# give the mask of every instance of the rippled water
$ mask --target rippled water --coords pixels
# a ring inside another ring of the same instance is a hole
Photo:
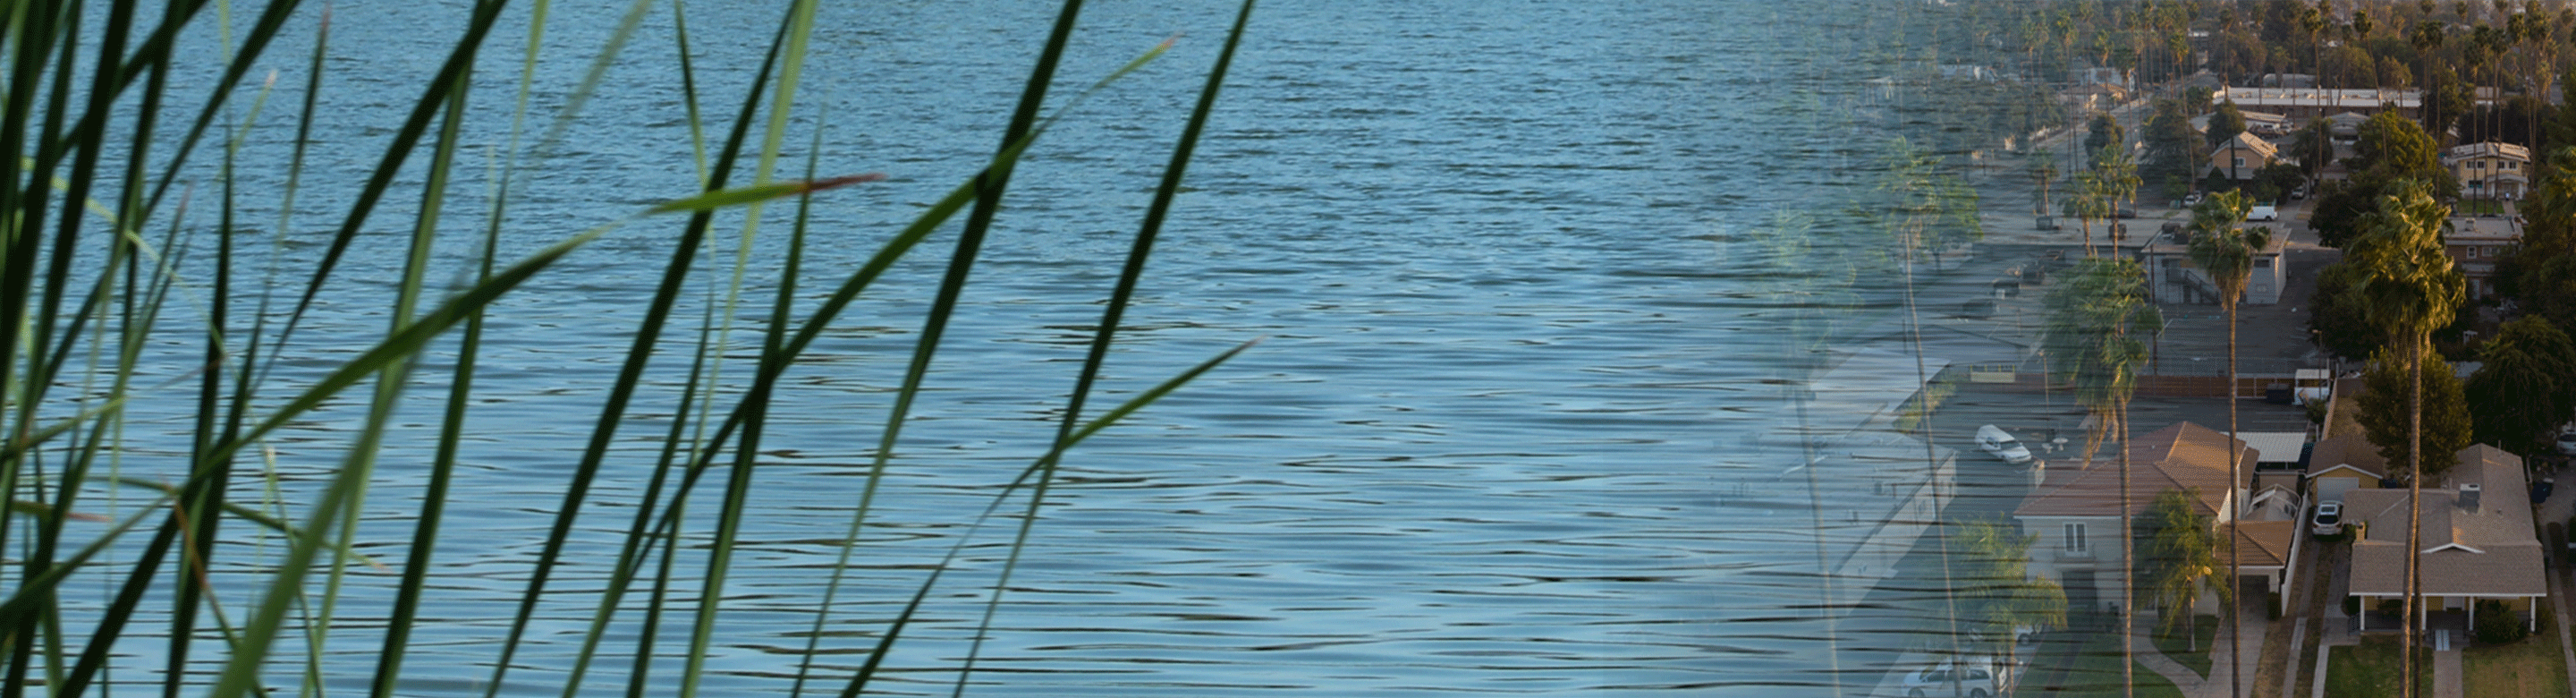
[[[1798,104],[1841,104],[1849,82],[1814,40],[1839,28],[1793,4],[1693,0],[1322,2],[1263,5],[1109,369],[1108,392],[1128,395],[1229,347],[1261,337],[1257,348],[1073,453],[977,663],[973,695],[1825,694],[1845,682],[1866,683],[1921,619],[1911,605],[1867,604],[1829,641],[1819,586],[1810,490],[1777,474],[1799,456],[1744,439],[1792,418],[1771,381],[1790,373],[1776,307],[1760,291],[1779,272],[1739,235],[1777,211],[1821,207],[1844,196],[1836,168],[1867,150],[1818,129]],[[1092,3],[1059,96],[1176,33],[1178,49],[1070,114],[1016,173],[1014,189],[899,451],[826,632],[821,666],[843,671],[1000,485],[1043,451],[1109,282],[1233,8],[1160,0]],[[578,253],[500,306],[484,352],[467,461],[406,685],[415,694],[452,694],[477,684],[621,353],[676,226],[647,222]],[[819,197],[807,288],[830,284],[989,153],[1053,8],[1049,2],[903,2],[827,9],[797,121],[824,123],[823,172],[887,172],[892,181]],[[782,692],[805,636],[949,238],[941,236],[837,322],[777,399],[712,666],[720,692]],[[669,12],[658,9],[577,126],[522,185],[503,247],[522,252],[692,188],[694,163],[670,58]],[[433,63],[462,9],[449,2],[340,8],[323,102],[340,130],[323,132],[285,255],[313,255]],[[1008,537],[989,529],[888,663],[896,691],[946,692]],[[410,195],[380,216],[280,370],[286,376],[346,357],[333,343],[377,331]],[[592,591],[640,488],[685,366],[657,366],[562,586]],[[689,21],[711,109],[737,101],[775,10],[703,7]],[[406,427],[390,447],[368,515],[374,554],[397,560],[417,498],[428,428]],[[613,9],[559,7],[535,100],[557,105],[614,20]],[[250,189],[279,182],[306,37],[289,36],[269,61],[288,73],[244,153]],[[559,680],[590,601],[551,602],[516,675],[533,696]],[[479,168],[505,143],[516,36],[489,52],[465,161]],[[292,481],[330,469],[349,417],[325,411],[279,446],[278,466]],[[354,592],[329,650],[366,657],[385,597]],[[751,285],[772,286],[787,227],[778,207],[752,246]],[[450,216],[449,260],[472,252],[474,216]],[[438,386],[419,387],[416,422],[428,423]],[[588,679],[605,689],[623,680],[622,659]],[[479,179],[458,189],[460,211],[484,201]],[[137,420],[183,429],[187,415],[145,412]],[[362,571],[355,585],[390,586],[392,572]],[[810,130],[786,139],[796,168]],[[1746,499],[1746,484],[1798,487]]]

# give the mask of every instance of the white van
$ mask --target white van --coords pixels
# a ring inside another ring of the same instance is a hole
[[[1982,426],[1977,431],[1976,440],[1979,448],[2009,464],[2020,465],[2032,462],[2032,454],[2013,437],[1999,427],[1990,424]]]
[[[2278,213],[2275,203],[2256,203],[2250,210],[2247,221],[2278,221]]]

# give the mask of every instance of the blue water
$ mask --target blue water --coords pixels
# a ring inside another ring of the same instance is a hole
[[[1789,466],[1742,439],[1789,418],[1772,381],[1798,372],[1771,289],[1783,269],[1743,240],[1770,215],[1838,203],[1870,145],[1820,124],[1853,89],[1820,37],[1840,28],[1796,5],[1696,0],[1323,1],[1260,7],[1091,412],[1243,342],[1260,345],[1071,453],[977,659],[970,695],[1822,695],[1845,682],[1876,683],[1863,659],[1901,641],[1826,637],[1807,511],[1719,506],[1720,486]],[[821,676],[840,677],[992,496],[1045,448],[1111,280],[1234,9],[1226,3],[1092,2],[1052,103],[1171,36],[1173,51],[1068,113],[1024,163],[894,459],[824,633]],[[562,262],[497,306],[482,355],[462,475],[404,687],[421,696],[479,688],[540,540],[678,226],[660,219],[626,226]],[[811,303],[992,152],[1054,7],[1038,2],[900,2],[826,7],[785,144],[782,172],[886,173],[891,179],[817,197],[801,295]],[[833,322],[776,399],[710,662],[709,691],[785,693],[952,236],[952,225]],[[666,7],[657,7],[560,143],[536,143],[615,22],[617,8],[555,6],[529,136],[512,152],[508,135],[525,7],[485,52],[432,281],[466,278],[495,164],[521,158],[501,247],[510,258],[697,187]],[[316,255],[464,14],[459,2],[413,2],[337,8],[311,168],[275,255],[298,261]],[[720,298],[694,297],[640,399],[508,693],[549,696],[558,686],[685,379],[687,342]],[[275,395],[340,360],[380,328],[422,175],[415,164],[279,362]],[[986,528],[887,661],[887,691],[945,695],[967,651],[1011,525]],[[398,564],[415,514],[442,384],[422,382],[385,452],[360,536],[368,555]],[[689,24],[707,110],[731,113],[778,10],[693,4]],[[266,60],[282,76],[242,147],[242,190],[281,188],[315,7]],[[334,691],[362,687],[394,573],[358,569],[326,648]],[[289,493],[337,467],[357,411],[326,409],[279,438],[273,458]],[[773,205],[744,252],[751,295],[777,286],[792,210]],[[136,407],[134,469],[165,473],[182,448],[149,440],[186,429],[185,407]],[[744,306],[722,385],[742,389],[765,300]],[[743,219],[726,216],[702,277],[726,281]],[[700,515],[684,540],[679,578],[696,580],[711,524]],[[195,360],[183,335],[143,364],[175,377]],[[273,194],[243,203],[258,240],[280,232]],[[623,685],[632,659],[613,654],[585,680],[601,693]],[[673,681],[685,646],[667,626],[651,681]],[[182,75],[211,75],[212,33],[196,33]],[[208,231],[211,186],[199,185],[190,223]],[[274,281],[284,303],[301,272]]]

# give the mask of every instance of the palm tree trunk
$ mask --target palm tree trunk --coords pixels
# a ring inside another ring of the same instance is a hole
[[[2420,494],[2424,470],[2421,449],[2421,369],[2425,337],[2409,337],[2412,342],[2407,351],[2409,375],[2412,383],[2409,400],[2410,425],[2409,436],[2409,460],[2414,472],[2409,479],[2409,511],[2405,595],[2401,608],[2405,614],[2403,621],[2401,676],[2402,682],[2401,695],[2405,698],[2415,698],[2417,664],[2414,650],[2420,630],[2418,621],[2420,598]]]

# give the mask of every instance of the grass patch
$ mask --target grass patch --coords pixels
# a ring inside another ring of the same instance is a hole
[[[2184,633],[2187,628],[2179,626],[2172,628],[2170,632],[2155,632],[2152,637],[2155,647],[2167,657],[2203,676],[2208,676],[2213,661],[2210,649],[2221,625],[2216,615],[2203,614],[2196,618],[2191,629],[2197,636],[2197,644],[2187,643]]]
[[[2502,202],[2488,199],[2466,199],[2455,203],[2455,209],[2462,214],[2502,214],[2504,209]]]
[[[2117,633],[2108,633],[2088,633],[2081,646],[2072,656],[2063,676],[2059,678],[2054,692],[2047,686],[2028,684],[2017,687],[2015,696],[2050,696],[2054,698],[2120,698],[2120,670],[2122,658],[2116,639]],[[2180,698],[2184,694],[2176,686],[2143,665],[2134,666],[2134,695],[2140,698]],[[2034,665],[2031,676],[2045,676],[2048,668]],[[2045,655],[2038,661],[2047,661],[2049,657]]]
[[[2370,635],[2363,638],[2358,646],[2336,646],[2327,649],[2329,655],[2326,681],[2326,695],[2342,698],[2366,698],[2376,696],[2397,696],[2400,692],[2401,670],[2398,638],[2393,635]],[[2417,647],[2417,695],[2431,695],[2431,650]]]
[[[2570,689],[2563,652],[2556,631],[2537,633],[2519,642],[2496,646],[2476,646],[2465,650],[2462,656],[2465,696],[2524,696],[2567,695]]]

